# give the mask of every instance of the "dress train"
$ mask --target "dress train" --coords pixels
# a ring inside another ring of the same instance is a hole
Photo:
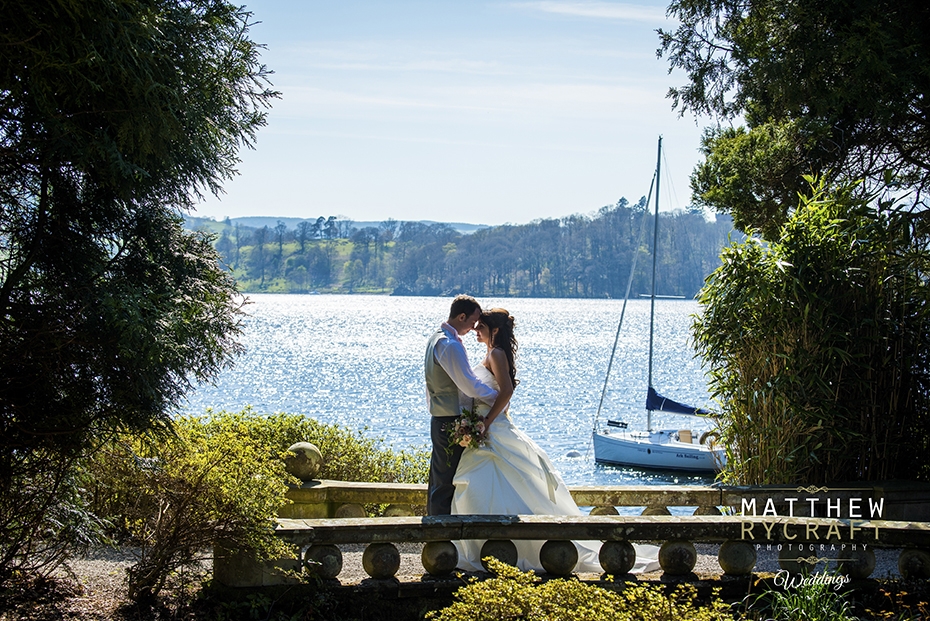
[[[455,492],[452,503],[452,515],[544,515],[567,516],[582,515],[570,494],[562,478],[545,453],[532,439],[514,425],[508,412],[503,412],[490,425],[487,445],[479,448],[468,448],[463,453],[454,478]],[[601,541],[575,541],[580,556],[575,573],[603,573],[598,558]],[[522,570],[542,571],[538,553],[544,541],[514,540],[518,554],[518,567]],[[483,571],[480,559],[481,540],[454,541],[459,553],[459,568],[468,571]],[[632,573],[654,571],[659,568],[657,546],[634,544],[637,558]],[[477,366],[475,371],[480,380],[496,386],[495,377],[483,366]],[[486,413],[490,407],[479,404],[479,414]]]

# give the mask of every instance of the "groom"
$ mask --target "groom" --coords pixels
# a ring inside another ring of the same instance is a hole
[[[432,336],[428,342],[425,358],[425,375],[431,418],[432,453],[429,473],[427,515],[450,515],[454,489],[452,481],[463,450],[461,446],[454,446],[451,459],[446,450],[449,445],[449,438],[445,427],[461,414],[462,406],[469,406],[475,398],[492,404],[498,392],[477,379],[469,363],[461,338],[474,328],[481,314],[481,307],[472,296],[460,295],[453,300],[448,318]]]

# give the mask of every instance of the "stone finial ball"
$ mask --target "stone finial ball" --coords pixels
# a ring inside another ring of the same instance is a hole
[[[285,459],[286,471],[302,481],[311,481],[318,474],[323,464],[323,458],[319,448],[312,444],[307,442],[299,442],[290,446],[288,450],[290,454]]]
[[[735,576],[741,576],[751,574],[757,560],[757,553],[755,547],[748,542],[737,540],[728,540],[722,544],[718,552],[718,562],[726,575]]]
[[[686,541],[666,541],[660,548],[658,556],[659,563],[664,572],[670,575],[682,575],[689,574],[693,569],[697,560],[697,553],[693,543]]]
[[[375,579],[387,579],[393,577],[397,572],[400,566],[400,555],[398,549],[391,543],[376,542],[368,545],[363,554],[363,567],[367,574]]]
[[[421,560],[424,567],[430,575],[437,576],[449,575],[456,568],[458,561],[458,553],[454,544],[450,541],[432,541],[426,543],[423,547],[421,554]]]
[[[490,571],[484,559],[487,557],[493,557],[502,562],[515,567],[519,558],[515,544],[509,540],[488,540],[482,546],[480,554],[482,565],[486,571]]]
[[[622,540],[614,540],[604,542],[601,547],[599,553],[599,561],[601,566],[607,574],[618,576],[627,574],[634,566],[636,558],[636,554],[634,546],[628,541]]]

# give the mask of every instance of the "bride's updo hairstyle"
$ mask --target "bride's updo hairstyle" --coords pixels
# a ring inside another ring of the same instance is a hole
[[[479,321],[487,325],[491,333],[497,330],[493,338],[492,347],[497,347],[504,351],[510,367],[510,375],[514,388],[519,382],[516,377],[515,359],[518,347],[517,341],[514,334],[514,319],[507,310],[500,308],[494,308],[482,313]]]

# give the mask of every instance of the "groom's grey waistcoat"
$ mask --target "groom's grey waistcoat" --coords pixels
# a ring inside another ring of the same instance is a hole
[[[434,352],[436,344],[443,338],[447,338],[443,331],[439,330],[429,340],[425,356],[425,374],[427,390],[429,397],[429,410],[432,416],[442,417],[459,415],[460,411],[459,402],[459,391],[457,386],[446,372],[435,360]]]

